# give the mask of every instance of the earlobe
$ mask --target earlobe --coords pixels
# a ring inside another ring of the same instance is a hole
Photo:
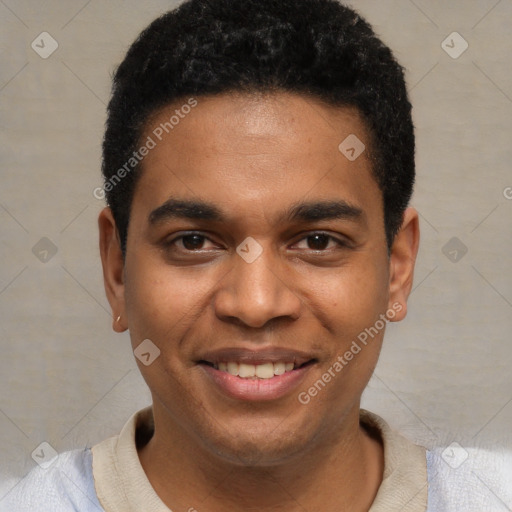
[[[119,315],[113,320],[112,327],[114,331],[119,333],[124,332],[127,328],[122,321],[122,317],[123,316]]]
[[[100,253],[102,264],[105,291],[113,313],[113,330],[117,332],[124,332],[128,327],[126,323],[124,293],[124,261],[115,221],[110,208],[105,208],[100,212],[98,220]]]
[[[411,292],[413,280],[415,263],[419,245],[419,237],[420,239],[418,213],[414,208],[407,208],[404,213],[402,225],[400,230],[395,237],[391,250],[390,261],[389,307],[397,310],[396,304],[400,304],[401,308],[392,321],[399,321],[406,317],[407,311],[407,300]]]

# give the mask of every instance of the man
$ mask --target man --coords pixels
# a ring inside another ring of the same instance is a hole
[[[408,204],[414,183],[414,132],[402,68],[360,15],[332,0],[191,0],[153,22],[133,44],[115,76],[103,149],[104,190],[109,204],[99,216],[100,244],[105,286],[117,333],[128,329],[139,368],[152,393],[153,405],[133,416],[119,435],[89,449],[65,452],[49,470],[37,469],[3,501],[1,510],[103,511],[342,511],[447,510],[436,456],[391,431],[383,419],[359,408],[361,396],[377,363],[387,322],[405,318],[419,239],[418,215]]]

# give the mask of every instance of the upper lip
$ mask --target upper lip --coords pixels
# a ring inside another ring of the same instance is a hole
[[[273,347],[255,350],[244,348],[229,347],[207,352],[205,352],[198,360],[198,362],[205,362],[217,365],[221,362],[233,362],[257,365],[272,362],[272,363],[285,362],[293,362],[296,368],[312,360],[317,360],[314,356],[305,352],[287,348]]]

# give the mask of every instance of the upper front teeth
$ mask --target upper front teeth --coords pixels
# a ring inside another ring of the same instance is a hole
[[[218,369],[229,373],[232,375],[244,378],[257,378],[268,379],[273,377],[276,375],[281,375],[294,369],[294,362],[283,362],[273,363],[271,362],[257,365],[233,362],[222,362],[218,364]]]

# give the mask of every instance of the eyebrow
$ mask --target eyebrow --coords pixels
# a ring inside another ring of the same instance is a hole
[[[295,203],[279,217],[290,222],[296,221],[311,222],[323,220],[346,220],[359,221],[363,219],[364,213],[362,209],[343,200],[333,201],[315,201]],[[226,217],[218,207],[211,203],[195,200],[183,200],[171,198],[150,213],[148,220],[153,225],[173,219],[178,218],[182,219],[205,220],[221,222],[226,220]]]
[[[337,200],[335,201],[317,201],[298,203],[292,206],[289,210],[286,215],[287,220],[291,222],[296,221],[311,222],[323,220],[361,220],[365,214],[362,209],[343,200]]]
[[[149,218],[149,224],[155,224],[160,223],[174,218],[191,219],[217,221],[223,221],[223,216],[221,210],[212,204],[201,201],[191,200],[181,200],[170,198],[150,213]]]

